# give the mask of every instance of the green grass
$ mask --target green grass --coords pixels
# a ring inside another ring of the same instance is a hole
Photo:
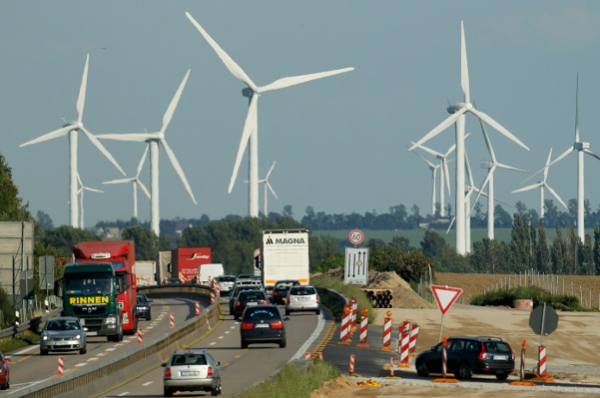
[[[4,353],[8,353],[22,348],[31,345],[38,344],[40,335],[30,331],[26,331],[14,338],[9,338],[0,340],[0,350]]]
[[[311,283],[312,285],[334,290],[348,298],[352,297],[356,298],[358,302],[357,317],[360,321],[364,308],[368,310],[368,323],[374,323],[375,315],[371,302],[366,295],[360,286],[355,284],[350,284],[346,285],[343,281],[337,278],[327,277],[311,277]],[[320,298],[322,304],[329,308],[337,321],[341,321],[344,306],[340,301],[336,300],[329,296],[321,296]]]
[[[332,364],[316,360],[307,367],[300,369],[288,363],[285,364],[278,373],[260,383],[246,389],[240,393],[232,396],[238,398],[287,398],[291,397],[298,398],[308,398],[312,391],[319,389],[325,382],[334,378],[340,375],[339,371]]]
[[[505,306],[512,307],[514,299],[532,299],[535,307],[545,302],[549,303],[555,308],[568,311],[590,311],[590,308],[582,308],[576,296],[551,294],[550,292],[537,286],[519,286],[508,289],[506,288],[490,291],[486,293],[472,296],[469,304],[483,306]]]
[[[365,240],[363,245],[370,239],[380,239],[387,243],[391,242],[394,236],[403,237],[407,238],[413,247],[420,248],[420,244],[426,231],[419,228],[419,230],[362,230],[365,236]],[[318,231],[311,231],[312,234],[321,235],[321,234],[330,235],[339,240],[345,240],[350,245],[348,238],[349,230],[320,230]],[[494,238],[498,241],[510,242],[512,228],[495,228],[494,233]],[[456,239],[454,228],[446,234],[446,229],[442,230],[435,230],[438,234],[442,236],[451,247],[455,246]],[[487,237],[487,228],[473,228],[471,231],[471,241],[473,242],[482,240]],[[551,242],[556,238],[556,228],[546,228],[547,239]],[[585,233],[593,238],[593,229],[587,228]],[[562,230],[563,240],[566,236],[566,229]]]

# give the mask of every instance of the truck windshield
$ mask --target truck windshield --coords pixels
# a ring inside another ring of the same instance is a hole
[[[127,283],[127,280],[126,275],[128,274],[122,273],[118,273],[117,275],[116,273],[115,285],[116,283],[117,294],[120,294],[126,291],[129,287]]]
[[[65,274],[64,278],[65,282],[65,289],[68,294],[111,294],[112,292],[113,279],[111,273],[92,272],[90,273],[75,273]]]

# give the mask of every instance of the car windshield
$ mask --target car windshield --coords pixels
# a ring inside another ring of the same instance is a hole
[[[290,294],[293,295],[312,295],[316,294],[315,289],[311,287],[292,287],[290,290]]]
[[[264,293],[261,291],[244,291],[246,292],[241,292],[239,298],[245,300],[249,300],[264,299],[265,297]]]
[[[287,289],[291,288],[294,284],[294,282],[280,282],[276,284],[275,289]]]
[[[247,310],[244,317],[245,320],[267,320],[280,319],[279,313],[276,309],[266,308],[261,308],[259,309]]]
[[[46,330],[53,331],[77,330],[81,329],[80,328],[78,322],[74,320],[52,320],[48,322],[46,326]]]
[[[493,353],[505,353],[507,354],[511,352],[509,347],[507,343],[505,342],[486,342],[484,343],[486,351],[486,352]]]
[[[182,354],[176,354],[173,356],[171,364],[175,366],[186,365],[207,365],[207,360],[204,354],[186,353]]]
[[[144,295],[146,294],[137,294],[137,303],[146,302],[148,301],[146,296]]]
[[[222,276],[220,277],[219,278],[219,282],[233,282],[235,281],[235,277],[231,276]]]

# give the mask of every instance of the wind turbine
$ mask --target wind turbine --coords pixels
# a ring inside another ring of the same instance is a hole
[[[465,187],[465,147],[464,143],[465,137],[465,114],[469,112],[524,148],[528,150],[530,149],[506,129],[488,115],[476,109],[471,102],[470,93],[466,48],[463,22],[461,20],[461,85],[464,96],[464,102],[449,106],[447,110],[451,115],[445,120],[428,133],[409,149],[411,150],[439,134],[451,125],[455,123],[456,149],[456,186],[455,190],[456,218],[456,249],[459,254],[466,254],[465,235],[465,211],[464,207]]]
[[[569,209],[565,203],[550,186],[546,182],[548,174],[549,168],[552,163],[550,162],[552,153],[552,147],[549,152],[549,153],[545,167],[543,169],[543,178],[540,182],[521,188],[512,191],[512,193],[524,192],[530,190],[540,187],[540,218],[544,218],[544,188],[548,189],[553,196],[567,209]]]
[[[258,97],[264,93],[335,75],[354,70],[352,67],[330,71],[299,76],[287,77],[277,80],[265,86],[257,86],[240,67],[208,34],[190,14],[186,12],[187,17],[210,45],[228,69],[236,78],[245,83],[248,87],[242,90],[242,95],[249,98],[249,105],[240,143],[227,193],[231,192],[237,176],[242,158],[247,146],[250,140],[249,155],[249,216],[258,217],[259,210],[258,199],[258,139],[257,106]]]
[[[577,175],[578,197],[577,228],[578,237],[580,238],[582,242],[585,240],[584,217],[584,153],[600,160],[600,157],[589,150],[590,143],[586,142],[580,141],[578,120],[579,120],[578,102],[578,73],[577,76],[576,101],[575,141],[573,145],[551,162],[551,165],[561,160],[573,151],[577,151]]]
[[[445,202],[444,181],[446,184],[447,189],[450,196],[450,180],[448,168],[448,162],[447,157],[456,149],[456,144],[453,144],[444,154],[427,147],[423,145],[418,145],[417,147],[429,153],[437,158],[440,162],[440,166],[442,174],[440,177],[440,216],[443,217],[445,216],[445,209],[444,211]],[[414,145],[416,145],[415,142],[410,142]]]
[[[431,170],[432,174],[432,213],[430,214],[434,215],[436,210],[435,208],[436,202],[436,187],[437,169],[441,167],[441,164],[439,164],[435,165],[420,154],[416,152],[413,152],[429,165],[429,169]],[[441,184],[443,188],[443,179],[441,179]],[[440,216],[442,211],[443,210],[440,210]],[[440,207],[443,207],[443,203],[442,206]]]
[[[151,198],[150,193],[148,190],[139,178],[148,152],[149,147],[146,146],[144,153],[138,165],[136,175],[133,177],[123,179],[119,179],[103,182],[103,184],[111,184],[132,183],[133,189],[133,218],[138,220],[137,194],[137,188],[138,184],[143,191],[149,200]]]
[[[170,161],[184,185],[194,204],[197,204],[189,184],[181,167],[174,153],[167,143],[165,137],[165,132],[171,120],[191,70],[188,70],[168,107],[163,117],[163,122],[160,131],[151,133],[104,134],[96,137],[103,139],[109,139],[122,141],[143,142],[147,142],[150,149],[151,175],[151,228],[158,237],[160,235],[159,194],[159,144],[163,147]]]
[[[487,194],[488,204],[487,223],[488,237],[490,240],[494,239],[494,182],[493,175],[495,170],[499,168],[516,171],[524,173],[527,173],[527,171],[520,169],[498,162],[496,157],[490,140],[485,127],[484,123],[480,120],[481,129],[491,158],[491,162],[482,162],[480,167],[488,169],[487,175],[481,186],[481,190],[485,189],[486,185],[488,186],[488,196]],[[474,203],[476,203],[482,193],[480,192],[477,196]],[[472,206],[468,211],[469,216],[472,210]]]
[[[73,228],[78,228],[78,202],[77,198],[78,186],[78,169],[77,165],[78,137],[77,132],[82,132],[119,171],[125,176],[125,173],[118,163],[97,138],[86,129],[82,121],[85,101],[89,61],[89,54],[87,54],[79,95],[76,105],[78,116],[77,120],[69,123],[66,123],[60,128],[34,139],[20,145],[22,147],[46,141],[69,134],[70,154],[69,166],[70,170],[69,196],[70,210],[70,223]]]
[[[274,161],[274,162],[266,175],[264,179],[258,181],[259,183],[263,183],[264,185],[264,216],[266,217],[268,216],[267,209],[267,188],[269,189],[276,199],[278,199],[277,195],[276,194],[268,180],[270,175],[274,168],[276,161]]]
[[[80,218],[79,227],[80,229],[84,229],[84,208],[83,203],[84,193],[86,190],[92,192],[103,193],[103,191],[85,186],[83,184],[79,175],[78,173],[77,178],[77,180],[79,184],[79,188],[77,192],[79,196],[80,204]]]

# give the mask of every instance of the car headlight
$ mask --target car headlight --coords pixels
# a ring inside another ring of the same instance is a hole
[[[111,315],[106,318],[106,324],[115,324],[117,323],[117,319],[116,316],[112,315]]]
[[[46,335],[42,335],[42,337],[41,337],[43,341],[45,341],[49,340],[49,337]]]
[[[74,336],[73,339],[77,340],[81,339],[81,335],[78,334]]]

